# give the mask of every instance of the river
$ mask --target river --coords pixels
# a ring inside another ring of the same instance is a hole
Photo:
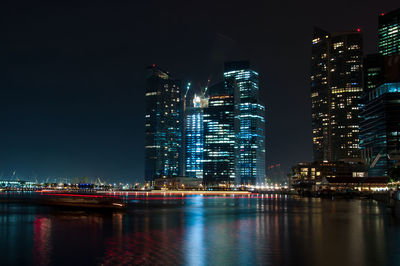
[[[338,200],[294,197],[281,195],[224,196],[210,196],[193,195],[176,197],[153,197],[130,200],[130,205],[125,211],[107,212],[84,211],[10,203],[0,203],[0,265],[215,265],[391,265],[400,265],[400,219],[393,216],[386,207],[373,201],[351,200]]]

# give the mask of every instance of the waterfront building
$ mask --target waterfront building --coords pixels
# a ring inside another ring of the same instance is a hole
[[[313,35],[312,46],[311,73],[312,128],[313,132],[313,153],[315,161],[321,161],[356,160],[360,158],[358,143],[359,123],[358,115],[359,109],[359,100],[363,91],[362,44],[362,35],[360,29],[352,31],[335,33],[329,33],[323,30],[316,28]]]
[[[203,94],[199,95],[195,94],[192,102],[189,107],[186,108],[185,113],[185,176],[199,178],[203,178],[203,171],[204,149],[204,135],[203,114],[204,108],[207,108],[208,104],[208,100]]]
[[[364,77],[365,91],[361,99],[360,126],[360,147],[362,156],[369,168],[368,172],[369,176],[386,176],[392,167],[396,165],[400,158],[400,89],[399,91],[400,77],[400,8],[386,14],[382,13],[378,19],[378,54],[368,55],[364,61],[365,70]]]
[[[228,188],[235,184],[235,145],[234,108],[234,84],[231,79],[216,84],[208,88],[207,92],[208,100],[208,107],[204,109],[203,124],[204,122],[204,148],[203,175],[204,185],[208,187],[221,187]]]
[[[361,119],[360,136],[360,145],[363,157],[369,166],[369,176],[386,176],[390,168],[393,167],[400,158],[400,82],[392,82],[390,83],[385,83],[371,90],[363,95],[363,107],[360,115]]]
[[[251,69],[248,61],[240,61],[236,62],[229,62],[225,63],[224,76],[226,87],[234,84],[234,117],[236,142],[235,145],[235,176],[237,185],[252,186],[256,185],[261,186],[265,185],[265,107],[260,103],[259,94],[259,90],[258,73]]]
[[[379,53],[385,56],[392,55],[400,54],[400,8],[395,10],[388,13],[383,13],[379,16],[378,23],[378,49]]]
[[[175,177],[163,178],[159,178],[155,179],[154,184],[154,188],[156,189],[171,190],[199,190],[203,189],[203,179],[199,178],[174,176]]]
[[[299,163],[292,167],[292,174],[291,178],[293,187],[308,189],[312,189],[321,184],[324,179],[337,179],[342,181],[346,180],[350,183],[353,182],[354,178],[364,178],[367,176],[366,169],[364,164],[359,162],[342,162],[344,161],[332,162],[324,161],[322,162],[305,162]]]
[[[146,82],[145,105],[145,181],[151,183],[157,178],[164,178],[174,176],[181,176],[182,166],[182,111],[181,90],[180,81],[172,78],[169,72],[165,71],[154,65],[148,69],[148,74]]]
[[[389,168],[395,164],[398,159],[400,140],[400,82],[394,82],[392,83],[385,83],[370,91],[363,96],[365,102],[361,114],[362,119],[361,128],[361,140],[360,144],[363,154],[363,156],[370,167],[369,172],[369,176],[383,176],[387,175]]]

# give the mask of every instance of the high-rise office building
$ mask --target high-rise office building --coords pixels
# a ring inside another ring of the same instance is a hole
[[[320,161],[324,160],[335,161],[349,159],[353,160],[360,157],[358,143],[359,121],[358,117],[359,107],[359,100],[363,90],[362,45],[362,35],[359,29],[353,31],[328,34],[329,33],[320,29],[315,29],[312,42],[311,81],[312,119],[314,161]]]
[[[369,176],[384,176],[388,174],[388,170],[400,159],[399,155],[400,149],[400,82],[393,82],[389,83],[385,83],[371,90],[363,95],[363,107],[360,113],[361,120],[360,129],[360,146],[363,157],[369,167],[368,172]]]
[[[314,161],[321,161],[331,159],[330,130],[329,122],[330,118],[329,113],[330,101],[330,90],[328,82],[329,72],[328,70],[329,66],[330,33],[318,28],[315,28],[313,33],[311,65],[311,92],[312,114],[313,153]]]
[[[385,56],[389,55],[393,55],[400,54],[400,8],[395,10],[388,13],[383,13],[379,16],[378,25],[378,47],[379,53]]]
[[[204,138],[203,111],[208,105],[208,99],[202,94],[200,95],[195,95],[192,102],[189,107],[186,108],[185,113],[185,175],[189,177],[203,178],[203,171],[204,149]]]
[[[368,55],[364,58],[363,69],[364,67],[364,93],[367,93],[372,90],[384,83],[384,74],[383,70],[384,64],[384,58],[381,54],[377,53],[376,54],[372,54]]]
[[[236,184],[240,185],[251,186],[257,185],[261,186],[265,184],[265,107],[260,103],[259,96],[259,92],[258,73],[250,68],[249,62],[246,61],[230,62],[225,63],[224,77],[226,87],[233,81],[234,86],[235,110],[235,133],[236,137],[235,154],[235,170]]]
[[[368,172],[369,176],[385,176],[400,158],[400,48],[400,8],[386,14],[381,14],[378,19],[378,48],[379,54],[368,55],[364,61],[365,70],[364,77],[365,91],[361,99],[360,126],[360,146],[362,157],[368,166]]]
[[[169,73],[153,65],[149,70],[146,82],[145,103],[146,108],[145,121],[145,181],[151,182],[158,178],[162,178],[181,175],[182,167],[182,120],[182,107],[180,81],[173,79]]]
[[[203,183],[209,187],[215,187],[220,186],[229,187],[235,184],[235,145],[234,108],[234,82],[230,81],[222,82],[208,88],[207,94],[209,98],[208,103],[208,107],[204,109],[203,124],[204,122],[204,150],[203,173]]]
[[[330,90],[331,94],[330,113],[332,156],[331,160],[336,161],[346,159],[360,158],[359,147],[359,100],[363,91],[363,71],[362,62],[363,58],[362,39],[362,35],[359,30],[351,32],[341,33],[331,35],[330,57]]]

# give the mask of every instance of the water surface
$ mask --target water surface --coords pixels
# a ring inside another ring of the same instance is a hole
[[[400,265],[400,219],[392,216],[385,207],[373,201],[312,199],[272,195],[211,197],[196,195],[185,196],[130,198],[132,206],[121,212],[93,212],[16,204],[0,203],[0,265],[167,265],[364,265]]]

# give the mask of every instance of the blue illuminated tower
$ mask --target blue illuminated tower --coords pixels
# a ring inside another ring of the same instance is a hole
[[[226,85],[233,80],[234,88],[234,121],[236,141],[235,146],[235,173],[237,185],[254,186],[254,185],[261,186],[265,185],[265,107],[260,103],[259,96],[258,73],[250,68],[249,62],[245,61],[229,62],[225,63],[224,77]]]
[[[145,180],[150,183],[156,179],[182,175],[182,108],[180,81],[172,79],[169,73],[153,65],[149,70],[146,82],[145,105],[146,110],[145,121]]]
[[[185,176],[199,178],[203,178],[204,142],[203,110],[208,106],[208,100],[202,95],[200,96],[194,95],[194,98],[192,102],[190,107],[186,108],[185,113],[185,133],[186,141],[185,145],[186,150],[185,155]]]
[[[206,94],[209,96],[208,107],[204,109],[204,147],[203,182],[205,186],[210,187],[228,188],[235,184],[235,143],[236,141],[234,123],[234,91],[233,82],[225,83],[221,82],[209,87]]]

